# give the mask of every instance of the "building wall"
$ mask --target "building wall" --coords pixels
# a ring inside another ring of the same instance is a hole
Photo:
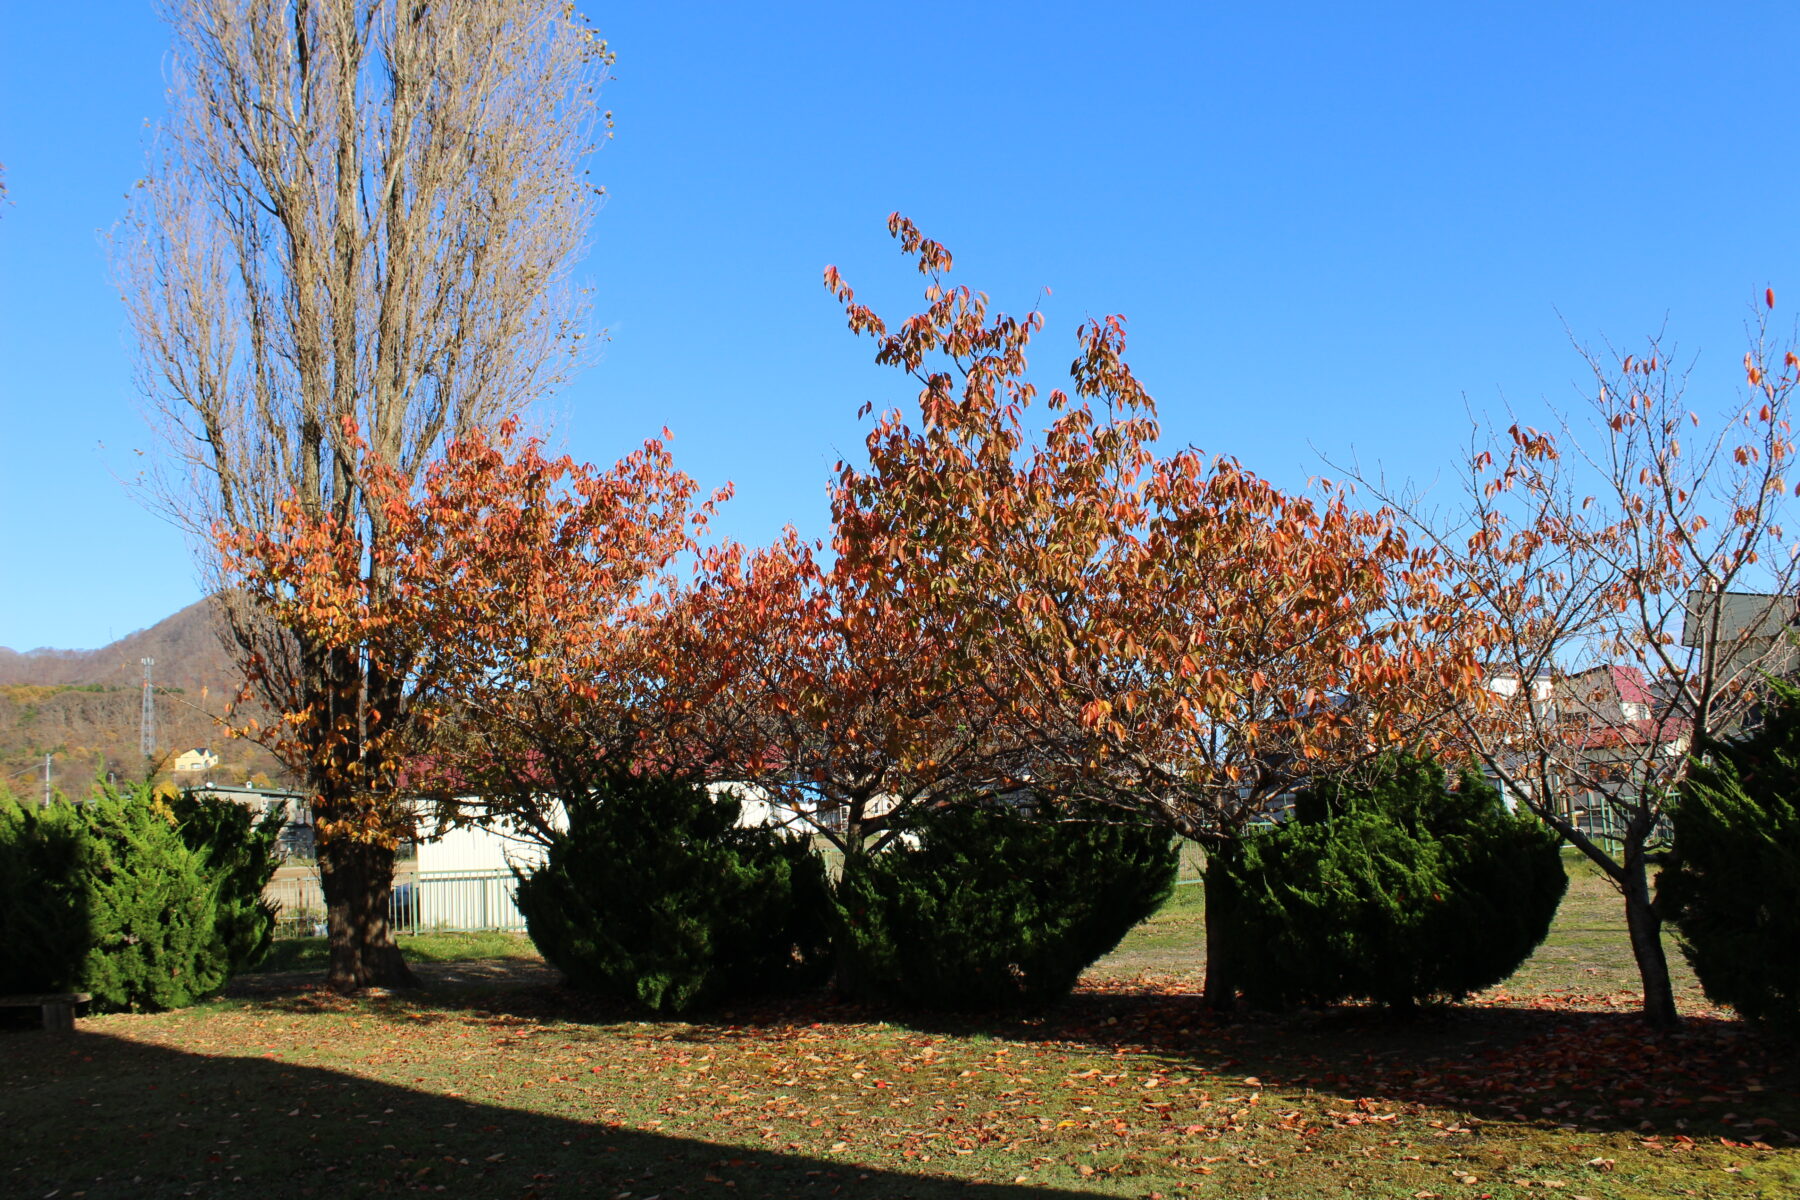
[[[422,836],[417,849],[417,871],[422,872],[455,872],[506,869],[513,866],[530,867],[543,862],[547,850],[541,844],[507,836],[489,829],[467,827],[449,829],[438,835],[427,838]]]

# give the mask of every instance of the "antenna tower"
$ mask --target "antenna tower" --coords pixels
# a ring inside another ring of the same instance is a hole
[[[153,758],[155,743],[155,718],[152,683],[153,658],[145,657],[140,660],[143,668],[143,684],[140,725],[140,748],[142,756],[146,759]]]

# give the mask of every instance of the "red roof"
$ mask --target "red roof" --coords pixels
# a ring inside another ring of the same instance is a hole
[[[1577,711],[1564,713],[1570,743],[1584,749],[1632,745],[1669,745],[1684,741],[1691,735],[1691,723],[1668,712],[1638,667],[1626,665],[1601,666],[1569,676],[1563,684]],[[1628,717],[1624,705],[1638,705],[1646,715],[1640,718]],[[1607,706],[1615,699],[1622,708],[1614,715],[1601,705]]]
[[[1633,703],[1654,704],[1655,698],[1639,668],[1632,666],[1612,666],[1607,669],[1611,675],[1614,686],[1622,702]]]

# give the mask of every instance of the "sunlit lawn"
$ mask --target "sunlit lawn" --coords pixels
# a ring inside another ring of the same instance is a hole
[[[1197,1006],[1199,889],[1187,888],[1091,974],[1081,993],[1053,1011],[979,1024],[791,1000],[685,1022],[638,1022],[567,995],[530,959],[424,967],[432,982],[421,993],[342,1000],[274,974],[247,981],[242,994],[182,1013],[84,1018],[74,1039],[0,1032],[0,1194],[21,1196],[318,1195],[422,1191],[471,1196],[649,1197],[1051,1195],[1290,1197],[1780,1197],[1800,1195],[1800,1106],[1792,1050],[1708,1009],[1683,977],[1689,1028],[1668,1038],[1650,1036],[1630,1012],[1632,980],[1621,926],[1600,880],[1580,874],[1551,941],[1503,991],[1408,1023],[1359,1009],[1216,1022]],[[516,941],[411,939],[416,959],[529,952]]]
[[[449,932],[403,935],[400,939],[409,962],[418,963],[442,963],[502,959],[539,959],[535,949],[525,935],[501,932]],[[260,974],[304,970],[323,971],[327,961],[327,941],[324,937],[279,938],[258,970]]]

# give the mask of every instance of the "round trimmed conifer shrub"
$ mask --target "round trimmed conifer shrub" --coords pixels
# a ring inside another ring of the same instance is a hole
[[[1167,899],[1176,876],[1178,852],[1168,832],[1099,808],[1046,808],[1030,816],[1002,803],[963,803],[921,812],[907,823],[906,836],[849,865],[836,886],[838,985],[857,998],[935,1009],[982,1011],[1052,1001],[1067,994],[1085,969]]]
[[[606,781],[567,806],[568,828],[554,837],[545,863],[528,873],[518,872],[517,901],[533,943],[574,987],[616,999],[648,1012],[671,1014],[822,982],[829,969],[829,891],[822,865],[806,839],[771,829],[739,827],[740,802],[728,795],[714,796],[698,784],[660,777],[629,777]]]
[[[1318,784],[1299,794],[1289,820],[1251,832],[1210,866],[1227,872],[1232,910],[1222,925],[1239,985],[1250,1004],[1267,1008],[1367,1000],[1398,1008],[1465,997],[1508,978],[1544,939],[1567,885],[1557,837],[1533,817],[1507,811],[1494,787],[1470,772],[1452,790],[1436,761],[1390,754],[1354,777]]]
[[[1772,700],[1757,727],[1740,739],[1712,744],[1695,764],[1672,810],[1674,860],[1658,879],[1658,904],[1676,927],[1683,950],[1709,999],[1733,1008],[1748,1018],[1800,1030],[1800,690],[1776,680]]]

